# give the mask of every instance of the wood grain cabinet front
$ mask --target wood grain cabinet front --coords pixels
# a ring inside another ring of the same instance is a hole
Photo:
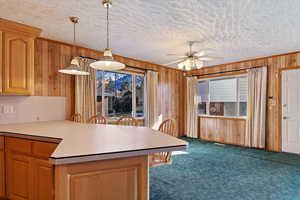
[[[10,152],[6,152],[6,193],[8,198],[12,200],[33,200],[33,178],[32,178],[34,173],[32,164],[32,159],[31,157],[15,153]]]
[[[10,95],[31,95],[33,91],[34,77],[34,39],[30,37],[14,33],[4,32],[3,43],[4,47],[3,68],[3,89],[2,93]]]
[[[0,93],[6,95],[32,95],[34,90],[34,42],[35,38],[39,35],[41,31],[40,29],[21,24],[4,19],[0,18],[0,74],[1,78],[0,89]]]
[[[4,137],[0,136],[0,200],[1,198],[1,197],[5,197],[5,169],[4,152]]]
[[[9,137],[5,137],[5,156],[6,164],[5,162],[6,180],[6,196],[11,200],[54,200],[54,166],[48,160],[50,156],[55,149],[58,144],[17,138]]]

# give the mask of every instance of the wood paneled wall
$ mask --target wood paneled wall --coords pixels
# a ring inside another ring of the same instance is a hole
[[[57,72],[58,69],[66,67],[70,62],[71,58],[74,56],[85,56],[93,58],[101,58],[102,52],[89,49],[60,42],[50,40],[42,38],[38,38],[35,42],[35,96],[62,96],[66,97],[66,111],[68,119],[74,112],[74,97],[75,93],[74,88],[75,81],[73,76],[61,74]],[[168,68],[147,62],[141,61],[120,56],[115,56],[116,59],[130,66],[139,67],[137,68],[154,70],[159,72],[158,101],[158,109],[163,118],[163,119],[174,118],[178,123],[178,135],[184,135],[184,109],[183,105],[185,92],[184,87],[185,78],[183,72],[175,69]]]
[[[220,65],[210,67],[206,67],[198,70],[189,71],[188,75],[199,75],[236,70],[244,69],[261,66],[268,66],[268,99],[267,122],[267,128],[266,145],[268,150],[277,151],[281,151],[281,115],[280,94],[281,96],[280,87],[280,69],[289,67],[294,66],[300,66],[300,52],[293,52],[290,53],[248,60]]]
[[[199,116],[198,119],[199,135],[199,139],[203,140],[214,141],[222,143],[238,145],[243,146],[245,146],[245,138],[246,124],[246,120],[244,119],[225,118],[213,117],[205,117]]]

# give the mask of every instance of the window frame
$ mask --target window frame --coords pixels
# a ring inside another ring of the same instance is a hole
[[[240,103],[246,101],[240,101],[240,94],[239,89],[240,85],[240,81],[237,81],[237,88],[236,86],[237,94],[237,116],[225,116],[213,115],[209,114],[209,109],[211,101],[210,88],[209,82],[215,80],[219,80],[235,78],[238,79],[242,77],[248,77],[248,74],[246,73],[242,73],[244,74],[235,75],[221,76],[209,78],[202,78],[198,79],[198,83],[204,81],[208,81],[208,95],[206,105],[206,110],[208,114],[199,114],[198,111],[198,107],[197,110],[197,116],[202,117],[221,118],[225,118],[230,119],[228,118],[235,119],[247,119],[248,117],[248,112],[246,116],[239,116],[240,114]],[[248,103],[248,98],[247,101],[247,105]],[[197,87],[197,91],[198,93],[198,89]]]
[[[102,74],[102,78],[101,82],[102,86],[101,91],[102,94],[101,115],[109,119],[119,118],[117,117],[110,117],[105,115],[105,104],[103,103],[104,99],[105,89],[104,74],[105,72],[109,72],[123,74],[128,74],[132,75],[132,107],[131,116],[137,119],[144,119],[145,117],[145,105],[143,105],[144,109],[144,116],[142,117],[137,117],[136,114],[136,76],[140,76],[144,77],[144,85],[145,83],[145,74],[143,73],[138,73],[123,71],[111,71],[97,70],[96,73],[101,72]],[[95,89],[96,91],[95,99],[96,97],[96,103],[97,101],[97,96],[98,98],[97,89],[97,84]],[[143,99],[144,97],[144,104],[145,102],[145,88],[144,90],[144,94]],[[96,85],[96,80],[95,83]],[[98,109],[97,112],[98,114]]]

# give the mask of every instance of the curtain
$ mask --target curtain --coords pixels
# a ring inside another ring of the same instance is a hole
[[[158,119],[158,112],[157,97],[158,77],[158,72],[150,71],[151,70],[147,71],[145,78],[145,104],[144,102],[145,108],[145,124],[146,126],[154,129],[158,129],[159,124]]]
[[[246,145],[250,147],[261,148],[265,148],[266,126],[266,120],[267,98],[267,67],[262,67],[258,68],[250,69],[248,75],[248,101],[247,116],[248,114],[247,127],[245,141]]]
[[[198,82],[197,77],[187,77],[187,118],[186,123],[187,131],[187,136],[190,137],[194,138],[198,138],[198,121],[197,112],[198,108],[197,95],[197,84]]]
[[[79,63],[82,70],[90,72],[90,75],[86,76],[76,76],[75,79],[75,113],[80,113],[82,116],[82,121],[85,122],[91,117],[95,115],[96,115],[97,111],[96,110],[96,70],[92,68],[89,66],[90,62],[88,59],[79,59]]]

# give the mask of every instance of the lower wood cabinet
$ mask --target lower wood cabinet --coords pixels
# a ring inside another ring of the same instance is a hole
[[[34,191],[33,182],[33,173],[34,175],[33,167],[32,158],[28,156],[21,155],[16,153],[6,152],[6,183],[7,188],[6,189],[7,197],[12,200],[32,200],[33,198],[33,189]]]
[[[6,149],[5,147],[6,173],[6,197],[11,200],[54,200],[54,165],[49,163],[48,159],[52,152],[51,153],[50,149],[54,150],[57,144],[33,141],[9,137],[5,139]],[[41,149],[38,152],[37,149]],[[45,159],[42,158],[44,155]]]
[[[32,167],[34,171],[33,178],[34,193],[33,196],[35,200],[54,200],[54,166],[47,161],[38,159],[33,159],[33,163]]]
[[[76,164],[62,165],[55,167],[55,179],[56,195],[55,200],[123,200],[148,200],[148,156],[140,156],[130,158],[116,159]]]
[[[53,166],[48,159],[58,144],[10,137],[4,137],[4,143],[0,135],[0,200],[4,197],[10,200],[97,200],[101,199],[110,200],[148,200],[148,175],[149,171],[148,156],[141,156],[90,162],[60,165]]]
[[[4,149],[4,137],[0,136],[0,198],[3,197],[5,197],[5,166]]]

